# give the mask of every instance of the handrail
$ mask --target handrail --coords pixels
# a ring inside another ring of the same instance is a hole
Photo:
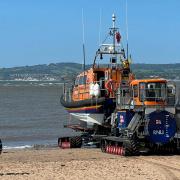
[[[100,85],[101,83],[105,83],[105,80],[98,80],[100,81],[87,82],[86,84],[82,84],[83,87],[84,86],[86,86],[86,88],[84,88],[82,87],[82,89],[81,88],[80,86],[81,86],[82,85],[79,85],[76,86],[71,83],[72,84],[68,84],[64,83],[63,90],[63,94],[65,102],[66,101],[71,101],[72,99],[72,97],[73,89],[77,87],[78,89],[77,88],[78,94],[77,92],[78,98],[79,99],[80,97],[79,96],[83,94],[88,94],[89,92],[89,85],[93,83],[93,84],[97,84],[96,83]],[[100,91],[105,91],[106,89],[101,86],[100,87]],[[82,92],[80,91],[83,90],[85,91]],[[90,94],[89,97],[90,99]]]

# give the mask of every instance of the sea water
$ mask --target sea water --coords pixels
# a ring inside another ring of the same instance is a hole
[[[60,104],[60,97],[62,93],[62,85],[60,84],[47,83],[43,84],[32,83],[24,84],[22,83],[20,84],[8,82],[4,83],[1,82],[0,89],[0,137],[3,143],[3,147],[6,149],[13,148],[23,148],[30,147],[36,145],[57,145],[58,137],[63,136],[71,135],[74,133],[71,129],[64,128],[64,124],[66,124],[69,119],[69,115]]]

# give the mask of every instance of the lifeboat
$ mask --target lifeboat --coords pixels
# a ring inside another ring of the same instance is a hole
[[[135,79],[134,75],[130,69],[130,64],[128,58],[125,54],[122,44],[119,29],[115,27],[115,22],[116,18],[114,14],[112,18],[113,25],[108,34],[110,39],[112,40],[112,43],[101,44],[96,52],[92,67],[84,71],[77,76],[73,85],[74,86],[68,87],[64,86],[64,92],[60,100],[61,103],[65,108],[73,117],[77,118],[81,121],[91,124],[97,125],[104,126],[109,123],[109,120],[112,112],[114,111],[116,103],[116,99],[115,97],[119,86],[123,87],[127,86],[128,87],[131,81]]]

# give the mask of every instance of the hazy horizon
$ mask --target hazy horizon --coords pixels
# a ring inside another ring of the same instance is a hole
[[[24,67],[28,66],[28,67],[32,66],[45,65],[56,64],[63,63],[72,64],[70,63],[74,64],[73,63],[77,64],[82,65],[82,63],[74,62],[69,62],[71,61],[67,62],[61,61],[63,62],[51,62],[47,64],[39,64],[25,65],[16,66],[10,67],[1,67],[0,65],[0,68],[13,68]],[[180,62],[168,63],[145,63],[141,62],[143,63],[131,63],[134,64],[140,64],[155,65],[160,65],[158,64],[163,65],[169,65],[180,64]],[[85,64],[88,66],[94,64],[92,63],[87,63],[89,64]]]

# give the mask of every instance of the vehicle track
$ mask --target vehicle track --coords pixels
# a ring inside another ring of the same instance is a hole
[[[162,171],[164,174],[167,180],[180,180],[180,177],[176,177],[178,176],[173,172],[171,171],[175,171],[180,172],[180,168],[173,167],[169,165],[165,165],[158,161],[158,159],[151,160],[144,157],[140,157],[140,159],[144,161],[154,165],[158,167],[159,167],[160,171]],[[157,162],[154,162],[155,161]]]

